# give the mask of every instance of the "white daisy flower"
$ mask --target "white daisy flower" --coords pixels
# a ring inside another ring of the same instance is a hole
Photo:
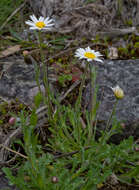
[[[75,53],[75,57],[78,57],[80,59],[87,59],[87,61],[91,61],[94,60],[100,62],[104,62],[98,57],[104,56],[102,55],[98,52],[96,52],[89,47],[85,48],[86,49],[82,48],[77,49]]]
[[[28,26],[29,25],[31,30],[38,30],[47,29],[45,30],[49,29],[54,25],[53,20],[53,19],[48,18],[50,17],[45,18],[41,16],[38,20],[35,16],[36,15],[32,15],[30,16],[31,20],[32,21],[29,20],[25,22]]]

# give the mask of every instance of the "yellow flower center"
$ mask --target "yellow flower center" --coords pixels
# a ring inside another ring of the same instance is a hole
[[[46,26],[44,22],[39,21],[39,22],[36,23],[36,26],[39,28],[44,28]]]
[[[96,57],[96,55],[91,52],[86,52],[85,51],[84,56],[90,59],[95,59]]]

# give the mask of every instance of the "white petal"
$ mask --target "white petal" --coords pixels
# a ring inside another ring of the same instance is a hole
[[[46,27],[50,27],[54,25],[55,24],[46,24]]]
[[[46,22],[51,18],[48,17],[44,19],[44,22]]]
[[[80,48],[80,53],[84,55],[84,54],[86,51],[82,48]]]
[[[46,22],[44,23],[50,24],[48,23],[53,23],[53,20],[51,19],[43,22]]]
[[[83,55],[79,53],[77,53],[75,54],[79,57],[82,57]]]
[[[51,20],[50,22],[49,21],[45,22],[46,25],[50,24],[54,24]]]
[[[38,29],[38,28],[34,26],[33,28],[33,26],[29,28],[32,30],[34,30]]]
[[[74,53],[80,55],[80,53],[81,52],[77,51]]]
[[[111,87],[112,90],[116,90],[120,88],[119,85],[117,85],[113,88]]]
[[[25,23],[31,26],[36,26],[34,25],[36,24],[31,21],[26,21]]]
[[[80,57],[80,55],[79,54],[75,54],[75,57]]]
[[[91,59],[87,59],[87,61],[91,62],[93,60]]]
[[[44,22],[44,17],[40,16],[39,21]]]
[[[89,46],[88,48],[87,46],[86,51],[91,52],[91,50]]]
[[[96,56],[104,56],[98,52],[96,52]]]
[[[38,19],[34,16],[36,15],[31,15],[30,17],[34,23],[38,22]]]
[[[82,56],[81,52],[76,52],[77,55]]]
[[[100,59],[96,58],[94,60],[99,62],[103,62],[102,63],[104,62]]]

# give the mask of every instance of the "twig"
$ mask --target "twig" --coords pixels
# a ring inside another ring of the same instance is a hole
[[[122,180],[121,179],[117,177],[119,179],[117,180],[124,184],[129,185],[127,186],[139,188],[139,185],[135,185],[127,182],[128,181]]]
[[[80,84],[80,80],[76,80],[78,81],[75,81],[67,91],[63,96],[59,97],[59,100],[60,102],[65,99],[68,94],[77,86]]]
[[[80,117],[80,121],[82,125],[82,128],[85,129],[86,127],[86,125],[83,119],[81,118],[83,117]]]
[[[69,153],[64,153],[60,155],[54,156],[54,160],[59,158],[71,156],[79,152],[81,150],[76,150],[78,151],[74,151]],[[85,146],[84,150],[87,150],[92,147],[90,146],[86,147]]]
[[[137,32],[136,27],[132,27],[124,29],[114,28],[108,31],[104,32],[98,32],[98,33],[101,37],[108,36],[109,38],[118,37],[116,36],[121,36],[132,33],[136,33]]]
[[[9,165],[15,161],[18,155],[19,154],[14,154],[16,155],[9,160],[4,162],[0,162],[0,165],[3,167],[5,164],[6,166]],[[19,150],[18,151],[19,153]]]
[[[26,159],[28,159],[28,157],[20,153],[15,151],[10,148],[5,146],[2,144],[0,144],[0,146],[7,150],[16,154]]]

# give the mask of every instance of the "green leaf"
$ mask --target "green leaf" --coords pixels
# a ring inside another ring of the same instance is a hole
[[[40,105],[43,99],[43,97],[41,93],[39,91],[36,96],[34,98],[34,102],[36,107],[38,108]]]
[[[31,115],[30,118],[30,125],[35,126],[36,126],[38,118],[37,119],[37,115],[35,111],[36,110],[33,110]]]

